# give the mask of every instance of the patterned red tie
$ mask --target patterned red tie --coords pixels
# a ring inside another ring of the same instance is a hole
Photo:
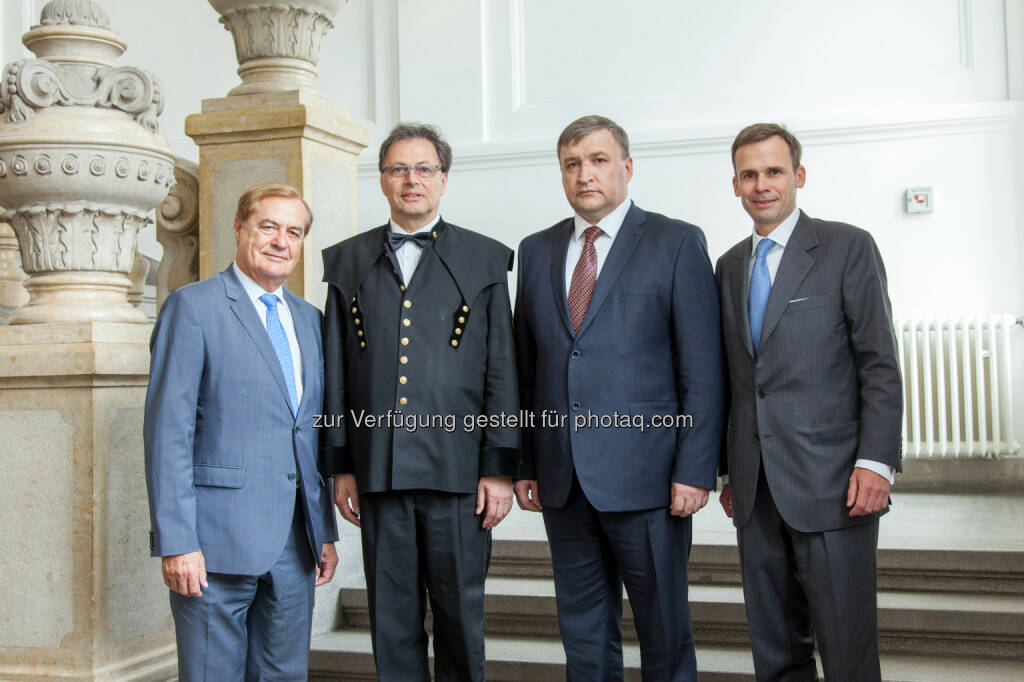
[[[570,313],[573,321],[574,331],[578,332],[583,322],[596,284],[598,260],[594,242],[603,232],[598,226],[591,226],[584,231],[585,241],[581,255],[572,275],[568,297]]]

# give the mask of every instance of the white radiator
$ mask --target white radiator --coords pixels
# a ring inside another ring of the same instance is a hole
[[[964,319],[925,319],[896,321],[895,326],[904,384],[904,413],[903,434],[904,456],[923,458],[996,457],[1015,454],[1021,447],[1014,439],[1013,414],[1013,396],[1010,333],[1017,320],[1011,315],[990,315]]]

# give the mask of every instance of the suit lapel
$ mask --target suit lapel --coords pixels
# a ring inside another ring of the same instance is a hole
[[[261,322],[252,303],[234,272],[231,265],[222,274],[225,285],[225,293],[230,302],[229,306],[249,336],[266,363],[271,374],[281,391],[282,396],[290,412],[290,400],[278,357],[272,346],[266,329]]]
[[[752,339],[751,338],[748,306],[749,294],[749,276],[748,267],[752,246],[752,238],[748,238],[744,243],[743,247],[739,249],[732,263],[731,292],[735,319],[739,321],[738,326],[747,352],[753,357]]]
[[[313,331],[313,326],[308,323],[305,313],[302,309],[302,299],[286,289],[282,291],[287,299],[300,352],[302,365],[303,393],[297,413],[301,412],[301,408],[308,400],[308,396],[312,393],[310,389],[315,370],[314,360],[317,343]]]
[[[759,346],[763,348],[787,307],[792,296],[816,261],[809,252],[817,246],[817,237],[810,219],[802,212],[784,252],[767,302]]]
[[[585,317],[577,336],[582,334],[596,315],[612,290],[619,275],[635,249],[642,235],[641,225],[646,219],[642,210],[632,203],[602,267]]]
[[[569,333],[574,334],[568,306],[568,296],[565,286],[565,279],[566,257],[569,243],[573,229],[573,219],[569,218],[563,224],[553,231],[551,254],[551,290],[554,297],[555,309],[559,311],[559,316]]]

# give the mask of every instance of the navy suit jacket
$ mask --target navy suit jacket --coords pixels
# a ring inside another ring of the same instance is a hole
[[[703,233],[696,226],[639,209],[634,203],[629,210],[601,269],[586,316],[578,333],[573,332],[565,285],[565,259],[574,221],[570,218],[525,239],[520,246],[515,323],[521,404],[537,416],[533,427],[525,429],[521,479],[537,479],[542,506],[562,507],[569,493],[574,468],[586,497],[600,511],[630,511],[669,506],[671,481],[714,489],[725,418],[725,384],[721,343],[718,295]],[[679,415],[692,416],[692,426],[662,426],[656,422]],[[558,419],[565,415],[565,425],[546,426],[540,421],[543,412]],[[579,419],[588,420],[586,427],[577,428]]]
[[[323,395],[322,316],[316,308],[284,289],[301,353],[304,388],[297,417],[292,414],[281,367],[264,326],[231,266],[223,272],[175,291],[165,301],[151,338],[151,372],[146,401],[144,432],[147,482],[152,529],[152,556],[168,556],[203,550],[207,571],[254,576],[268,571],[282,551],[290,529],[298,495],[306,513],[307,536],[318,562],[322,543],[337,540],[333,505],[317,466],[318,434],[313,428],[314,415],[321,412]]]

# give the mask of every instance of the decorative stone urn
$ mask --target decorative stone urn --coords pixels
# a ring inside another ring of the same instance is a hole
[[[315,82],[322,38],[333,25],[331,20],[348,0],[207,0],[221,16],[220,22],[231,32],[234,39],[242,84],[229,91],[228,95],[244,95],[287,90],[306,89],[316,91]]]
[[[23,43],[39,58],[23,59],[7,65],[0,80],[0,206],[7,207],[0,219],[9,222],[18,237],[30,300],[26,306],[11,313],[10,324],[73,321],[147,322],[144,314],[127,301],[138,230],[151,221],[148,214],[163,199],[175,181],[168,142],[158,131],[157,118],[164,105],[158,79],[139,68],[113,65],[127,45],[110,27],[106,11],[93,0],[54,0],[43,7],[40,24],[23,35]]]

